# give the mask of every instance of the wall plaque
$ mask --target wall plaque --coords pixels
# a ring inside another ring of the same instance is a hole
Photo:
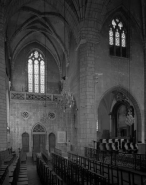
[[[66,132],[64,131],[58,131],[57,134],[57,142],[60,143],[66,143]]]

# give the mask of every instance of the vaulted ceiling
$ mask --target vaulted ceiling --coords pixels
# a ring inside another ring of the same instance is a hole
[[[48,0],[0,0],[1,4],[2,2],[6,8],[6,29],[5,27],[6,34],[6,38],[8,49],[8,54],[11,59],[14,59],[19,51],[25,46],[29,43],[36,41],[46,47],[52,54],[59,63],[60,57],[64,52],[67,61],[68,53],[69,36],[71,31],[76,37],[79,31],[79,22],[83,21],[85,17],[92,13],[87,11],[93,2],[88,0],[52,0],[54,1]],[[99,4],[101,0],[97,0]]]
[[[92,21],[90,22],[90,17],[96,20],[97,28],[96,30],[101,28],[102,22],[106,13],[105,9],[108,8],[109,14],[114,7],[110,6],[111,0],[0,0],[0,4],[2,4],[5,8],[5,29],[6,51],[9,62],[13,61],[19,52],[30,43],[36,42],[40,44],[46,48],[53,56],[57,62],[58,66],[61,66],[63,62],[67,63],[68,58],[69,54],[70,34],[74,35],[75,40],[77,41],[80,30],[83,25],[83,21],[86,19],[92,24]],[[116,1],[114,3],[117,7],[123,4],[123,0]],[[125,3],[128,1],[124,1]],[[120,4],[116,4],[117,2]]]
[[[65,22],[64,18],[59,15],[54,8],[53,10],[52,7],[43,1],[35,1],[33,2],[28,4],[24,6],[23,6],[17,11],[8,20],[6,30],[6,37],[8,53],[9,57],[11,57],[11,60],[14,60],[18,53],[27,45],[31,43],[36,42],[40,44],[46,48],[53,56],[58,64],[59,65],[61,65],[61,57],[64,52],[67,56],[67,46],[68,42],[69,28]]]

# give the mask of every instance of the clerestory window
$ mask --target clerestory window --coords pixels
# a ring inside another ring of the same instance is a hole
[[[109,32],[109,51],[110,55],[115,56],[123,57],[127,57],[127,32],[122,21],[118,18],[116,18],[112,20],[110,25]]]
[[[28,58],[28,92],[43,93],[45,93],[45,62],[43,57],[41,53],[35,50],[35,51],[32,52]]]

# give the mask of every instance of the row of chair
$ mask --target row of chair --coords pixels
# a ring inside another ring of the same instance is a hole
[[[2,164],[0,167],[0,184],[7,184],[9,180],[8,171],[9,171],[9,167],[14,160],[15,156],[16,155],[13,155],[10,149],[6,149],[8,150],[2,151],[2,153],[0,155],[1,155],[0,158],[3,159]]]
[[[85,185],[83,184],[90,185],[88,184],[97,185],[107,185],[109,184],[106,177],[103,176],[99,174],[94,173],[93,171],[89,170],[82,166],[77,164],[70,160],[54,153],[52,153],[52,159],[54,170],[65,182],[66,184],[75,185]]]
[[[139,185],[144,185],[146,177],[146,175],[144,175],[138,172],[131,172],[131,170],[123,169],[121,169],[115,166],[107,164],[105,164],[101,162],[89,159],[89,158],[82,156],[70,153],[68,153],[68,159],[77,164],[87,169],[92,171],[97,174],[97,173],[101,175],[102,175],[108,179],[108,183],[110,184],[114,184],[119,185],[119,184],[134,185],[132,184]]]
[[[12,165],[11,164],[13,161],[15,157],[15,155],[11,154],[10,153],[4,161],[4,164],[8,165]]]
[[[26,152],[21,151],[20,154],[21,163],[24,163],[25,164],[27,160],[27,157]]]
[[[62,179],[53,171],[41,157],[37,154],[36,156],[37,172],[39,176],[42,183],[42,184],[49,185],[63,185],[64,183]]]
[[[17,185],[28,185],[28,179],[27,172],[27,168],[26,164],[22,163],[20,165],[20,169],[17,182]]]
[[[121,152],[105,151],[98,150],[93,148],[85,147],[85,156],[93,160],[95,160],[100,161],[104,163],[113,165],[117,166],[121,166],[135,169],[136,170],[145,171],[146,169],[146,155],[142,154],[134,154],[136,153],[129,154]]]
[[[120,151],[128,153],[136,153],[138,152],[138,148],[137,144],[133,142],[129,139],[100,139],[98,143],[97,141],[97,149],[99,149],[103,151],[107,151],[105,150],[112,151]]]
[[[2,185],[5,180],[6,176],[8,173],[8,165],[2,165],[0,168],[0,185]]]
[[[10,165],[9,170],[9,184],[12,185],[28,185],[27,169],[26,162],[24,163],[26,164],[23,164],[24,160],[23,162],[23,156],[21,151],[19,154],[19,156],[17,156],[12,164]]]
[[[17,183],[20,167],[20,157],[17,156],[16,158],[9,168],[9,184],[12,185],[17,185]]]
[[[12,150],[8,148],[9,149],[3,150],[5,151],[0,151],[0,166],[3,164],[8,164],[8,166],[10,161],[10,164],[15,156],[12,152]]]

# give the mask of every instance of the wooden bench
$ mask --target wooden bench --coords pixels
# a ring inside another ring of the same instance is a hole
[[[26,165],[27,158],[27,154],[25,152],[21,151],[20,156],[21,163],[25,163]]]
[[[14,155],[10,155],[4,160],[4,164],[6,164],[10,165],[13,161],[15,156]]]
[[[108,180],[107,178],[102,175],[95,173],[87,168],[76,163],[68,159],[53,153],[52,152],[53,168],[54,166],[53,170],[64,180],[66,184],[74,185],[75,184],[79,185],[82,184],[95,184],[92,182],[96,182],[96,184],[98,184],[109,185]]]
[[[112,165],[103,163],[99,161],[93,160],[89,158],[75,154],[71,153],[68,153],[68,158],[73,162],[78,164],[83,167],[87,168],[87,169],[92,171],[95,173],[101,174],[107,178],[109,183],[112,184],[119,184],[134,185],[132,184],[139,185],[144,185],[144,182],[146,178],[146,172],[145,174],[141,172],[137,171],[138,172],[129,170],[131,169],[125,168],[120,168],[117,166]]]
[[[4,181],[8,172],[8,165],[2,165],[0,168],[0,185],[3,184]]]
[[[22,164],[21,162],[20,167],[20,169],[17,182],[17,185],[28,185],[28,181],[27,170],[27,165],[26,164]]]
[[[41,157],[37,155],[37,172],[41,180],[42,184],[49,185],[63,185],[64,183],[62,179],[51,169],[50,168],[46,163]]]
[[[9,168],[9,184],[13,185],[17,185],[17,181],[20,168],[20,157],[17,157],[13,162]]]

